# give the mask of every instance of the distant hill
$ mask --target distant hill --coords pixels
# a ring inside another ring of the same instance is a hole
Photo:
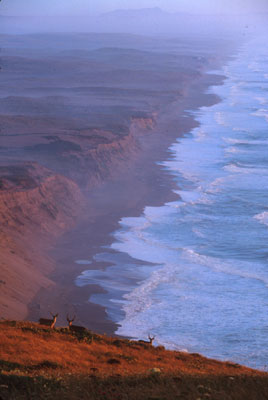
[[[11,34],[21,33],[58,32],[84,32],[123,33],[154,36],[187,37],[205,37],[229,35],[231,39],[235,36],[245,34],[245,27],[249,26],[251,31],[261,30],[263,26],[266,28],[267,14],[242,15],[201,15],[185,13],[170,13],[165,11],[158,7],[153,8],[131,9],[120,9],[94,17],[89,15],[77,16],[29,17],[22,17],[0,16],[0,32]]]

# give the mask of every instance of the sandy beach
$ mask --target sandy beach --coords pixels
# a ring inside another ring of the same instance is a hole
[[[168,158],[168,147],[179,137],[190,132],[189,131],[198,124],[185,110],[210,105],[218,101],[214,96],[203,94],[210,84],[220,84],[222,78],[205,75],[191,89],[186,97],[173,104],[160,116],[154,129],[148,133],[140,132],[135,132],[139,137],[140,148],[138,153],[126,162],[124,167],[112,178],[104,182],[92,191],[87,192],[87,210],[81,222],[71,231],[63,235],[52,250],[51,255],[57,266],[50,278],[56,285],[49,290],[41,290],[30,305],[29,319],[36,320],[40,314],[47,315],[50,310],[61,313],[58,322],[60,326],[66,324],[66,314],[76,315],[76,322],[98,332],[113,335],[116,329],[116,324],[109,320],[104,308],[89,301],[91,295],[103,292],[102,288],[95,285],[88,285],[82,288],[74,284],[76,278],[86,269],[98,269],[109,268],[109,264],[94,262],[89,265],[80,265],[74,262],[78,260],[91,260],[97,253],[101,252],[103,246],[109,246],[113,240],[111,234],[119,227],[118,223],[122,217],[140,215],[145,206],[158,206],[179,197],[172,191],[174,184],[171,176],[158,165],[157,162]]]
[[[77,264],[76,260],[91,260],[104,246],[108,246],[122,216],[139,216],[145,206],[160,205],[175,198],[173,180],[156,162],[168,159],[168,148],[179,137],[190,132],[197,123],[188,111],[220,101],[214,96],[206,93],[209,86],[220,84],[225,77],[207,73],[218,68],[232,52],[234,45],[223,41],[220,56],[216,50],[216,42],[207,47],[205,42],[181,42],[117,34],[112,36],[103,34],[70,35],[67,43],[63,35],[44,35],[24,35],[22,48],[19,36],[2,36],[2,96],[0,100],[0,119],[2,126],[0,147],[1,163],[1,193],[0,216],[2,224],[2,274],[0,278],[3,289],[0,295],[0,309],[4,318],[24,318],[36,321],[52,312],[59,312],[58,326],[66,326],[66,314],[76,315],[76,323],[103,333],[114,333],[117,326],[107,318],[105,309],[88,301],[91,295],[103,291],[101,287],[94,285],[78,288],[74,281],[86,268],[97,269],[110,267],[102,263],[86,265]]]

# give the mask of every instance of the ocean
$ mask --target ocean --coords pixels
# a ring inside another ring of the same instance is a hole
[[[226,77],[223,85],[209,88],[209,92],[218,95],[222,101],[215,105],[187,111],[199,122],[198,126],[170,147],[168,160],[160,161],[160,165],[172,175],[177,187],[178,200],[159,207],[145,207],[143,214],[138,217],[123,218],[120,222],[120,229],[113,233],[114,243],[95,257],[95,261],[106,262],[111,266],[100,271],[86,270],[76,279],[79,286],[89,283],[100,284],[107,293],[92,296],[90,301],[106,306],[108,317],[120,324],[117,334],[133,338],[146,339],[149,333],[156,337],[156,344],[163,345],[168,348],[198,353],[221,360],[228,360],[261,369],[267,369],[268,357],[268,49],[267,40],[261,38],[242,44],[238,54],[220,71],[213,71]]]

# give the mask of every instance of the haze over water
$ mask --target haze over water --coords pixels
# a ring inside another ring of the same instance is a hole
[[[268,315],[267,311],[268,281],[267,245],[268,241],[268,194],[267,189],[268,167],[268,50],[265,38],[252,41],[242,46],[238,55],[221,71],[226,77],[225,84],[209,89],[223,100],[214,106],[200,108],[196,113],[190,110],[201,125],[170,147],[170,159],[160,164],[174,176],[181,200],[158,207],[146,207],[140,218],[124,218],[121,222],[121,229],[114,233],[114,242],[109,251],[96,256],[97,261],[108,261],[113,265],[104,271],[85,271],[78,279],[77,284],[89,282],[101,284],[107,291],[107,295],[96,295],[90,300],[106,306],[110,317],[121,325],[118,330],[118,334],[137,338],[146,337],[149,332],[156,335],[157,343],[172,349],[184,349],[190,352],[199,352],[207,356],[224,360],[228,359],[251,366],[265,369],[268,355]],[[110,250],[119,251],[119,255]],[[135,259],[142,261],[136,264]]]

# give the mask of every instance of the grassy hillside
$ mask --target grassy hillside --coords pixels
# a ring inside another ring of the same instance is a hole
[[[43,399],[132,400],[193,400],[230,400],[260,400],[268,398],[268,374],[246,368],[230,362],[220,362],[208,359],[196,354],[190,354],[173,351],[167,351],[162,347],[156,347],[132,341],[101,336],[88,331],[79,334],[70,332],[64,328],[52,329],[26,322],[4,321],[0,323],[0,400]]]

